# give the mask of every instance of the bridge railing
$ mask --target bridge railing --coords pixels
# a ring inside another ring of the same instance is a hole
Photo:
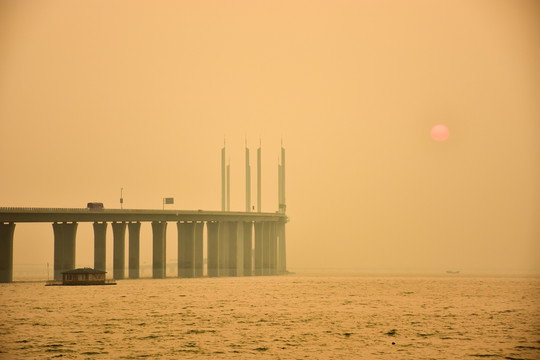
[[[85,211],[89,209],[87,208],[51,208],[31,207],[0,207],[0,211],[21,211],[38,212],[42,212],[61,211]]]

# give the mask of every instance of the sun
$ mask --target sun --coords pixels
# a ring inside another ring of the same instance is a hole
[[[447,140],[449,136],[449,128],[442,124],[438,124],[434,126],[433,126],[430,133],[431,137],[433,140],[441,142]]]

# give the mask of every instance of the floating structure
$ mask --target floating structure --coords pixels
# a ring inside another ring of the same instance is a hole
[[[54,280],[63,280],[63,275],[76,268],[76,234],[79,222],[92,222],[94,232],[94,269],[104,271],[106,267],[106,236],[108,224],[113,228],[113,278],[117,280],[126,278],[135,279],[140,277],[140,228],[143,223],[152,223],[152,278],[166,278],[166,231],[168,223],[175,222],[178,232],[178,277],[203,277],[205,256],[207,261],[207,276],[242,276],[286,274],[286,253],[285,226],[288,220],[285,210],[285,151],[282,146],[279,168],[279,191],[278,212],[261,212],[261,150],[260,145],[257,152],[257,211],[250,211],[251,202],[248,193],[250,186],[249,176],[246,176],[246,208],[244,212],[230,211],[230,165],[225,165],[225,147],[221,151],[222,167],[222,211],[146,210],[108,209],[101,205],[99,209],[79,208],[75,209],[49,208],[0,208],[0,283],[11,282],[13,275],[13,242],[16,223],[52,223],[54,238]],[[128,230],[128,275],[125,274],[126,230]],[[246,145],[246,170],[249,174],[249,152]]]
[[[91,268],[85,267],[62,272],[62,277],[61,281],[58,280],[48,281],[45,286],[52,286],[65,285],[70,286],[79,285],[83,286],[94,285],[116,285],[116,282],[112,279],[106,279],[106,272],[101,270],[96,270]]]
[[[91,269],[93,268],[81,268],[75,269],[68,271],[62,272],[62,285],[114,285],[117,283],[113,281],[106,281],[106,271]]]

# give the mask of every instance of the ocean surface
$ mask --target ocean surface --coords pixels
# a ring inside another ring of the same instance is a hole
[[[0,284],[0,359],[86,358],[93,359],[189,359],[198,358],[339,359],[540,359],[540,279],[532,277],[469,277],[458,275],[422,277],[366,276],[323,276],[289,275],[269,277],[122,280],[115,286],[64,287],[60,286],[44,286],[44,282]]]

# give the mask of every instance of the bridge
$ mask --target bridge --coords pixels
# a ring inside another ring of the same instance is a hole
[[[110,222],[113,232],[113,275],[114,279],[139,278],[140,238],[141,223],[150,223],[152,228],[152,278],[164,278],[166,263],[166,230],[168,223],[176,223],[178,233],[178,277],[190,278],[203,276],[203,240],[206,232],[207,266],[207,276],[225,276],[272,275],[286,273],[285,228],[288,218],[284,213],[241,212],[221,211],[151,210],[106,210],[47,208],[0,208],[0,282],[11,282],[13,277],[13,245],[16,223],[52,223],[54,238],[54,280],[61,280],[62,272],[75,268],[76,236],[78,222],[92,222],[94,231],[94,269],[105,270],[106,256],[106,230]],[[128,278],[125,273],[126,228],[128,232]]]
[[[140,233],[141,223],[150,223],[152,228],[152,278],[164,278],[166,274],[166,231],[168,223],[176,223],[178,238],[178,277],[203,277],[204,261],[204,243],[206,234],[207,276],[229,276],[273,275],[286,273],[286,250],[285,225],[288,221],[285,211],[285,149],[281,146],[281,162],[278,166],[278,211],[274,213],[261,212],[261,146],[257,150],[257,211],[252,213],[249,150],[246,143],[245,156],[246,182],[246,212],[230,211],[230,166],[225,163],[225,145],[221,150],[222,190],[221,211],[153,210],[86,208],[0,208],[0,283],[13,282],[13,245],[16,223],[51,223],[54,235],[54,280],[61,280],[62,272],[75,269],[76,237],[78,222],[92,222],[94,231],[94,269],[106,270],[106,233],[109,222],[113,232],[113,275],[115,279],[140,278]],[[126,229],[128,230],[128,277],[125,273]]]

